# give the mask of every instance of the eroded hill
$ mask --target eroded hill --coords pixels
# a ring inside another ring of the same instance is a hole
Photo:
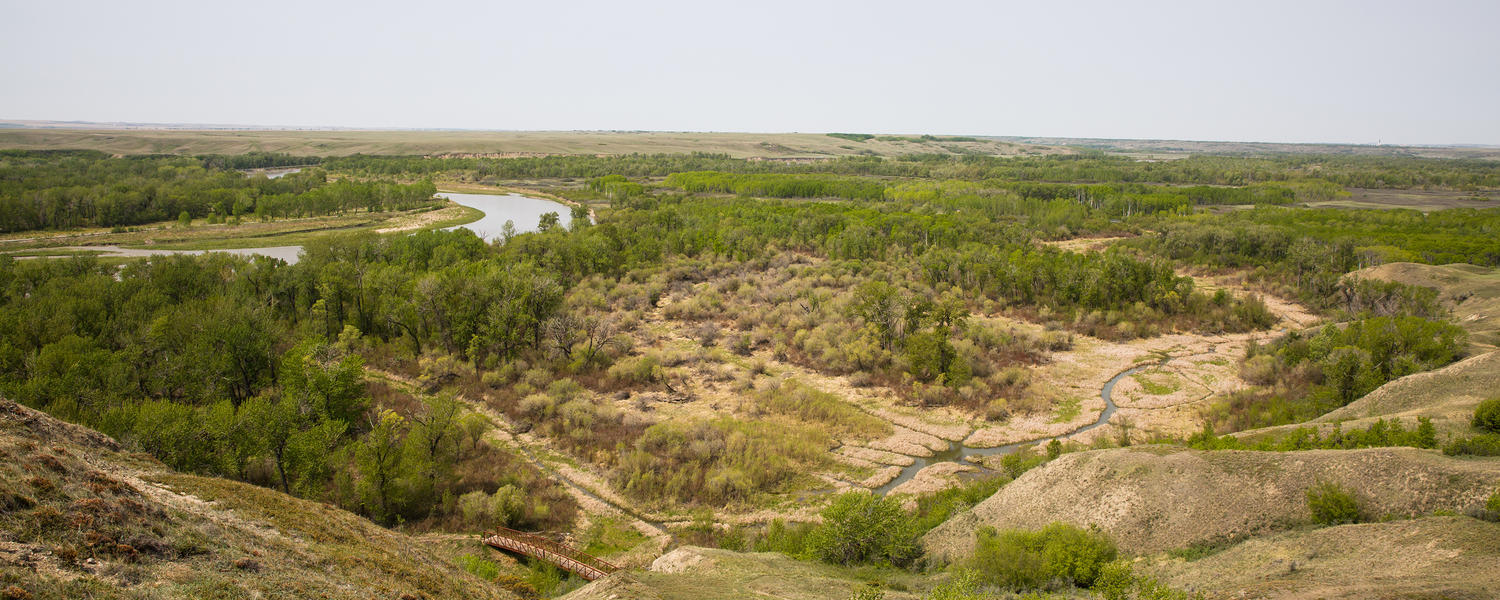
[[[1500,537],[1500,525],[1457,516],[1440,516],[1380,523],[1356,524],[1306,531],[1291,531],[1253,539],[1197,560],[1166,556],[1158,556],[1141,566],[1177,589],[1236,590],[1240,597],[1272,597],[1288,599],[1385,598],[1488,598],[1500,587],[1500,547],[1493,542]]]
[[[1024,475],[988,499],[930,532],[923,541],[932,554],[950,559],[964,557],[974,545],[974,532],[983,526],[1036,529],[1055,521],[1102,528],[1128,553],[1149,553],[1297,528],[1311,522],[1303,493],[1319,481],[1335,482],[1355,492],[1368,519],[1413,517],[1444,510],[1458,512],[1481,504],[1500,484],[1500,461],[1450,458],[1433,451],[1403,448],[1290,452],[1200,451],[1160,446],[1103,450],[1069,454]]]
[[[220,479],[179,474],[143,455],[124,452],[115,441],[92,430],[62,422],[8,400],[0,399],[0,590],[6,598],[252,598],[271,597],[338,598],[508,598],[514,597],[472,576],[411,537],[382,528],[345,511],[256,486]]]

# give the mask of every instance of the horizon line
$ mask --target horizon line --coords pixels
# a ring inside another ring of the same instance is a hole
[[[461,132],[484,133],[615,133],[638,134],[664,133],[668,134],[821,135],[844,133],[863,135],[918,136],[924,135],[987,138],[999,140],[1066,140],[1122,142],[1180,142],[1226,144],[1321,146],[1345,146],[1379,148],[1473,148],[1500,149],[1500,143],[1403,143],[1316,141],[1307,142],[1172,138],[1112,137],[1081,137],[1057,135],[1006,135],[963,133],[836,131],[764,131],[633,129],[523,129],[444,127],[374,127],[329,125],[307,126],[213,123],[194,123],[44,119],[0,119],[0,130],[110,130],[133,131],[334,131],[357,132]]]

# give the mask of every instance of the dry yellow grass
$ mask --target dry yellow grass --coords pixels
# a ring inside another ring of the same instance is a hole
[[[1396,262],[1353,272],[1349,277],[1380,279],[1436,289],[1439,301],[1452,310],[1457,323],[1470,333],[1472,343],[1481,348],[1492,349],[1500,345],[1500,270],[1467,264],[1430,265],[1417,263]]]
[[[1436,451],[1401,448],[1291,452],[1199,451],[1162,446],[1147,446],[1069,454],[1029,472],[972,509],[937,527],[924,538],[924,545],[937,556],[960,558],[972,551],[975,531],[981,526],[1038,528],[1055,521],[1103,528],[1127,553],[1150,553],[1207,542],[1236,539],[1302,527],[1311,522],[1303,493],[1317,481],[1332,481],[1353,490],[1370,518],[1420,516],[1440,510],[1461,511],[1481,504],[1500,484],[1500,459],[1464,459],[1445,457]]]
[[[454,154],[461,155],[528,156],[559,154],[721,153],[740,158],[824,158],[865,153],[887,156],[914,153],[942,153],[973,152],[998,155],[1039,154],[1065,151],[1056,148],[981,138],[974,142],[851,141],[813,133],[627,132],[573,131],[391,131],[159,130],[11,129],[0,129],[0,148],[29,149],[90,149],[119,154],[169,153],[174,154],[237,154],[253,151],[280,152],[298,155],[339,156],[359,153],[406,155]]]
[[[439,549],[326,504],[298,499],[267,488],[221,479],[180,474],[143,455],[124,452],[112,439],[0,398],[0,489],[8,499],[23,488],[32,506],[0,509],[0,577],[27,590],[31,597],[227,598],[290,597],[346,598],[510,598],[514,596],[462,571]],[[113,510],[110,522],[76,518],[80,531],[95,526],[110,535],[109,523],[124,522],[138,533],[117,541],[135,547],[125,552],[71,555],[69,533],[48,524],[92,506]],[[50,484],[40,487],[19,474],[44,473]]]
[[[1173,588],[1204,590],[1213,598],[1351,599],[1376,598],[1488,598],[1500,589],[1500,546],[1493,543],[1500,538],[1500,525],[1464,517],[1446,516],[1288,532],[1247,541],[1207,557],[1191,561],[1163,555],[1136,565],[1139,571],[1155,575]]]

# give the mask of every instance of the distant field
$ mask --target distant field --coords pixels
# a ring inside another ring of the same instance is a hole
[[[515,155],[575,154],[686,153],[692,152],[721,153],[740,158],[816,158],[865,154],[887,156],[917,153],[1012,155],[1067,152],[1058,148],[982,138],[971,141],[903,141],[874,139],[857,141],[810,133],[764,134],[736,133],[424,131],[334,131],[119,129],[0,129],[0,149],[91,149],[120,154],[237,154],[251,151],[282,152],[297,155],[348,155],[356,153],[398,155],[450,154]]]
[[[1377,209],[1400,208],[1419,210],[1425,212],[1455,208],[1491,208],[1500,207],[1500,190],[1489,190],[1478,192],[1446,190],[1416,190],[1351,188],[1349,197],[1323,202],[1310,202],[1307,206],[1325,208],[1370,208]]]
[[[1181,154],[1218,154],[1241,155],[1290,154],[1315,154],[1425,157],[1430,158],[1459,158],[1500,159],[1500,146],[1414,146],[1254,142],[1081,138],[1037,137],[1020,137],[1002,136],[996,139],[1025,144],[1084,148],[1149,156]]]

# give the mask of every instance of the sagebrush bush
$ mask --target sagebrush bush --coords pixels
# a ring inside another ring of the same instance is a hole
[[[1500,396],[1485,400],[1479,404],[1473,416],[1472,425],[1477,428],[1487,432],[1500,434]]]
[[[1334,525],[1354,523],[1360,521],[1360,509],[1359,504],[1353,493],[1344,487],[1332,482],[1321,482],[1306,490],[1306,501],[1314,522],[1321,525]]]

